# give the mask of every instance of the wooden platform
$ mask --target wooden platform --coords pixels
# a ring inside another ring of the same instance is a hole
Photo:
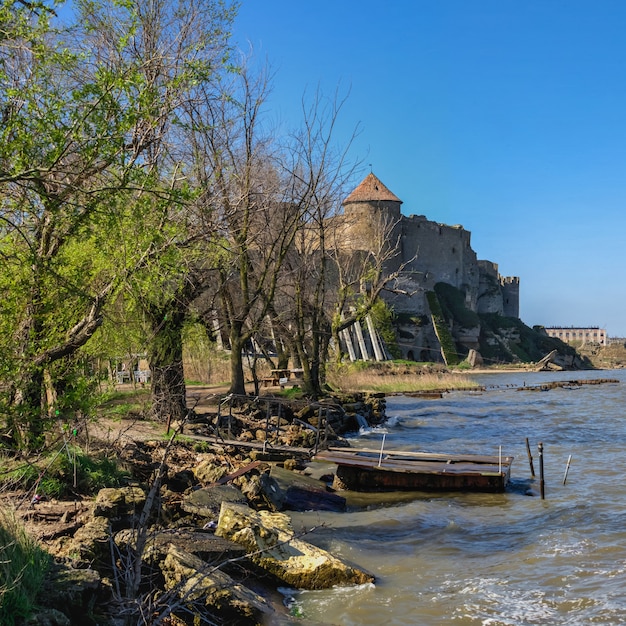
[[[480,455],[452,455],[397,451],[384,451],[381,458],[380,451],[369,449],[357,449],[331,448],[317,454],[313,460],[335,463],[337,467],[337,476],[348,489],[356,491],[448,491],[503,492],[510,479],[510,471],[513,457],[484,456]]]

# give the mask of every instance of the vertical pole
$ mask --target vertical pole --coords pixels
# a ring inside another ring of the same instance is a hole
[[[325,424],[324,437],[324,441],[325,447],[327,447],[329,428],[329,410],[327,407],[325,414]]]
[[[563,485],[567,484],[566,483],[567,478],[570,465],[572,457],[571,453],[568,458],[568,459],[563,480]]]
[[[233,399],[232,396],[229,400],[229,407],[228,428],[228,434],[229,440],[232,440],[232,411]]]
[[[222,400],[218,400],[218,405],[216,421],[215,430],[215,437],[216,443],[218,440],[219,430],[220,426],[221,416],[221,412]]]
[[[533,479],[535,476],[535,472],[533,463],[533,459],[529,442],[529,438],[526,438],[526,445],[529,462],[530,466],[531,476]]]
[[[269,423],[271,406],[269,399],[267,402],[266,414],[266,418],[265,433],[263,445],[263,453],[267,452],[266,451],[266,447],[268,438]]]
[[[538,445],[539,454],[540,474],[540,488],[541,500],[545,499],[545,491],[544,470],[543,447],[543,443],[540,442]]]
[[[502,447],[500,444],[499,449],[499,474],[503,473],[502,472]]]
[[[277,419],[277,423],[276,436],[274,440],[275,444],[278,442],[280,431],[281,424],[281,420],[282,404],[278,403]]]
[[[320,435],[321,426],[322,414],[322,410],[321,406],[318,410],[318,418],[317,423],[316,436],[314,454],[317,454],[319,445]]]
[[[383,437],[382,439],[380,452],[378,466],[379,468],[381,465],[383,455],[383,451],[385,442],[386,433],[383,433]]]

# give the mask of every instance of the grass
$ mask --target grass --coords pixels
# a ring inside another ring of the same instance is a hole
[[[105,487],[119,486],[127,477],[127,473],[121,470],[114,458],[101,454],[97,456],[88,454],[76,446],[71,446],[27,463],[21,460],[2,459],[0,466],[0,483],[5,488],[13,490],[36,491],[38,494],[53,498],[61,498],[75,492],[91,494]]]
[[[398,363],[392,364],[370,364],[368,368],[363,368],[362,364],[354,368],[349,365],[344,365],[328,373],[328,382],[335,389],[342,392],[365,391],[388,393],[406,393],[420,391],[447,390],[460,390],[475,389],[480,385],[464,374],[442,371],[434,371],[430,368],[416,364]]]
[[[7,626],[13,626],[22,623],[33,611],[38,593],[44,580],[51,558],[26,531],[21,523],[10,510],[0,509],[0,624]]]
[[[149,389],[131,389],[133,390],[116,391],[103,397],[99,405],[98,412],[102,417],[119,420],[129,416],[141,416],[146,414],[148,405],[150,400],[150,393]]]

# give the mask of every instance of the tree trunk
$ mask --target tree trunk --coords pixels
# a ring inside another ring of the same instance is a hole
[[[7,422],[9,430],[9,436],[18,449],[33,450],[40,446],[43,441],[43,436],[45,429],[44,418],[45,412],[44,408],[43,391],[44,387],[43,372],[42,368],[36,368],[25,373],[12,395]]]
[[[164,309],[160,307],[153,307],[150,312],[153,330],[153,339],[150,349],[149,359],[151,372],[152,415],[157,420],[169,423],[183,420],[187,417],[186,392],[183,364],[182,328],[185,317],[185,312],[181,310]]]
[[[244,374],[243,367],[243,363],[242,350],[245,344],[245,340],[241,336],[241,324],[233,324],[231,328],[230,336],[231,352],[230,362],[231,366],[231,381],[229,393],[236,395],[246,395]]]

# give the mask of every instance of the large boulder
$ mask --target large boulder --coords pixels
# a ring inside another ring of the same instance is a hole
[[[239,489],[231,485],[215,485],[215,486],[198,489],[193,491],[184,497],[182,503],[182,509],[188,513],[215,520],[218,518],[222,501],[242,503],[246,503],[246,497]]]
[[[62,626],[81,623],[81,619],[87,614],[93,613],[94,605],[98,603],[106,604],[110,599],[102,583],[99,573],[93,569],[77,569],[65,563],[55,562],[47,574],[39,599],[39,603],[45,605],[45,609],[40,612],[29,622],[29,626]]]
[[[168,600],[168,605],[175,614],[189,608],[196,614],[207,619],[208,623],[215,623],[217,617],[227,623],[235,623],[243,626],[267,623],[268,619],[273,613],[272,607],[259,595],[235,581],[226,574],[210,566],[201,559],[170,544],[166,558],[161,564],[161,569],[164,576],[166,589],[173,597]],[[176,611],[178,603],[181,611]]]
[[[140,514],[146,501],[146,496],[144,490],[139,487],[129,486],[128,487],[112,488],[104,488],[99,491],[96,497],[95,504],[94,515],[110,518]]]
[[[199,483],[204,484],[211,484],[217,482],[222,478],[228,474],[229,470],[225,464],[217,463],[211,459],[204,459],[195,466],[192,469],[193,474]]]
[[[209,532],[203,532],[187,528],[189,529],[161,530],[150,532],[146,540],[143,557],[147,560],[159,562],[165,558],[171,546],[200,558],[208,563],[218,564],[230,559],[241,557],[245,555],[245,549],[240,545]],[[136,529],[125,529],[115,534],[114,541],[120,551],[128,549],[135,550],[138,536]]]
[[[104,517],[95,517],[79,528],[65,547],[65,552],[68,554],[83,560],[91,562],[97,561],[110,563],[110,550],[111,528],[109,520]]]
[[[216,534],[241,544],[246,548],[252,561],[290,586],[302,589],[326,589],[338,585],[362,584],[374,581],[374,576],[343,562],[329,553],[297,537],[290,525],[289,517],[283,513],[257,512],[243,505],[223,502]]]
[[[282,509],[284,498],[284,494],[268,470],[268,472],[256,473],[250,476],[246,476],[241,482],[241,491],[245,496],[250,506],[257,508],[268,509],[272,511],[277,511]]]

